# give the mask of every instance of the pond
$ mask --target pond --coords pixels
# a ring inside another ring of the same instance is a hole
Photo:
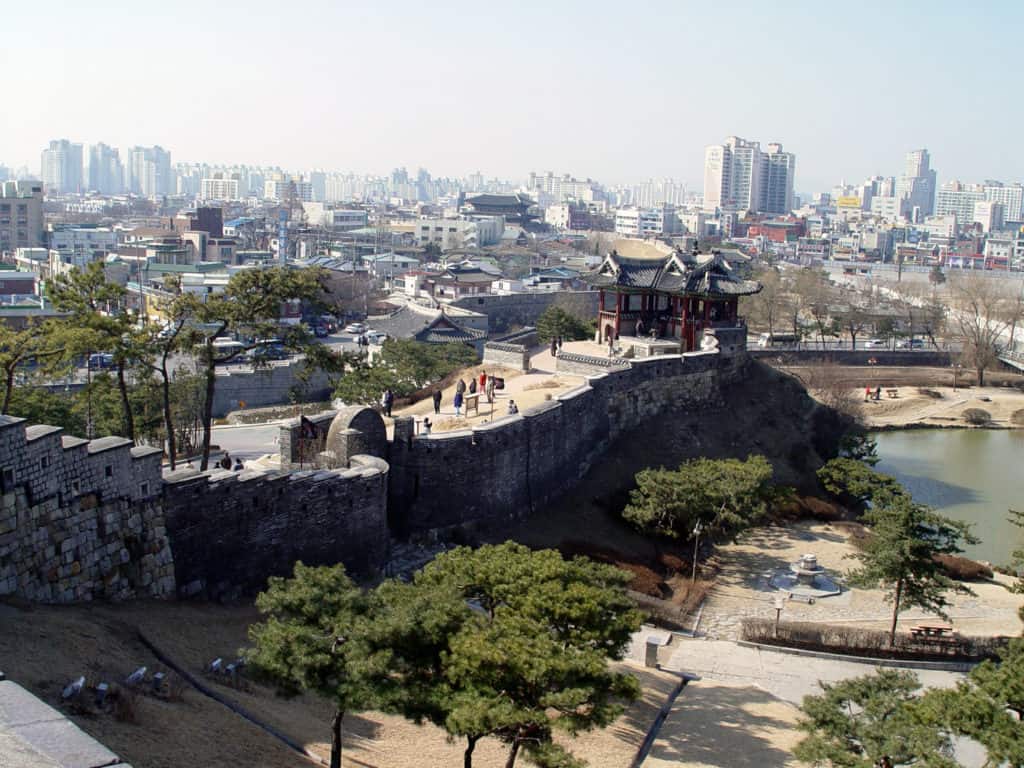
[[[965,556],[998,564],[1007,564],[1014,549],[1024,548],[1024,531],[1007,522],[1007,508],[1024,511],[1024,430],[936,429],[896,431],[876,433],[880,461],[875,469],[896,477],[911,493],[915,500],[930,505],[949,517],[971,523],[973,534],[982,540],[979,544],[965,548]]]

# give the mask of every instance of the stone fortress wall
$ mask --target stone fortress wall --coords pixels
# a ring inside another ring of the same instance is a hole
[[[358,455],[351,458],[351,467],[294,471],[258,470],[200,472],[187,469],[165,474],[164,503],[168,533],[172,542],[178,591],[181,596],[201,595],[218,598],[264,588],[267,576],[289,574],[296,560],[313,566],[343,562],[351,573],[366,575],[378,570],[387,556],[389,538],[386,507],[388,468],[386,462],[374,457]]]
[[[528,515],[578,483],[594,461],[625,431],[681,408],[702,409],[722,405],[721,388],[743,376],[747,357],[710,351],[656,357],[621,363],[614,368],[597,374],[589,367],[587,383],[539,406],[466,430],[414,436],[410,418],[399,418],[386,456],[390,466],[389,517],[397,535],[432,534],[485,527]]]
[[[372,574],[385,566],[392,536],[436,537],[479,530],[531,514],[574,486],[620,435],[658,417],[669,419],[680,409],[704,410],[722,405],[722,387],[744,376],[748,357],[725,349],[646,358],[603,370],[591,357],[586,384],[521,413],[461,431],[415,436],[412,418],[396,418],[393,437],[388,440],[381,417],[369,408],[354,407],[293,421],[281,427],[281,470],[207,471],[185,469],[161,474],[159,450],[133,447],[121,437],[87,441],[62,435],[59,429],[0,418],[0,593],[46,602],[201,595],[220,598],[261,589],[268,576],[288,574],[297,559],[312,565],[342,562],[355,574]]]
[[[35,601],[61,603],[142,596],[165,597],[175,593],[174,563],[166,529],[162,500],[161,451],[132,445],[128,439],[109,437],[90,441],[62,434],[59,428],[42,425],[27,426],[23,419],[0,415],[0,595],[12,595]]]

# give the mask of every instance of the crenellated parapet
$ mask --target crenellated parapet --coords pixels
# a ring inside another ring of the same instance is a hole
[[[164,597],[174,593],[173,559],[167,538],[162,509],[161,453],[158,449],[133,446],[132,441],[115,437],[87,440],[63,434],[63,429],[47,425],[27,425],[23,419],[0,415],[0,595],[8,594],[45,602],[70,602],[104,598],[121,599],[134,596]]]

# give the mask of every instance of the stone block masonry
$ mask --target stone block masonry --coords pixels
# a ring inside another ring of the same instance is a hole
[[[522,293],[507,295],[495,295],[469,296],[456,300],[453,305],[487,315],[490,333],[504,333],[515,327],[535,326],[538,318],[549,306],[555,305],[567,312],[588,322],[597,316],[599,293],[595,291],[561,291],[548,293]]]
[[[23,419],[0,415],[0,595],[12,595],[39,602],[62,603],[141,596],[164,597],[174,594],[173,558],[163,520],[160,451],[134,446],[123,438],[106,438],[90,441],[63,435],[59,428],[43,425],[26,426]]]
[[[181,470],[165,475],[164,502],[168,534],[173,542],[175,570],[179,595],[221,598],[264,589],[268,575],[289,575],[296,560],[313,566],[343,562],[351,574],[368,575],[378,570],[386,558],[389,543],[386,506],[388,467],[382,459],[361,455],[351,457],[349,468],[335,470],[211,472]]]
[[[446,534],[462,529],[484,528],[527,516],[577,484],[592,464],[620,436],[654,418],[681,410],[705,410],[722,406],[722,387],[744,376],[747,357],[711,351],[624,361],[595,375],[593,367],[587,367],[587,384],[519,414],[461,431],[415,436],[402,419],[396,420],[395,438],[390,445],[389,517],[398,535]]]

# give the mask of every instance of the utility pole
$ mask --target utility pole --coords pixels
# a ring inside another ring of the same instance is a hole
[[[694,551],[692,566],[691,584],[695,583],[697,567],[699,544],[699,538],[703,528],[702,523],[698,520],[693,530],[693,534],[695,538]]]

